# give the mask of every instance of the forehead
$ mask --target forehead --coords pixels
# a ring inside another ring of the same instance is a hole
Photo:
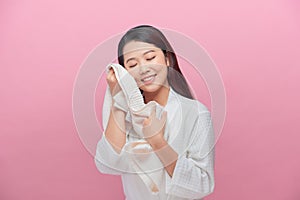
[[[144,52],[148,50],[159,50],[159,48],[152,44],[138,41],[129,41],[123,48],[123,53],[124,57],[127,56],[139,54]]]

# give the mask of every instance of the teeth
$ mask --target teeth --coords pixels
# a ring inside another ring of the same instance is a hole
[[[145,78],[144,81],[148,81],[152,79],[153,77],[152,75],[151,77]]]
[[[149,81],[153,79],[154,77],[154,75],[143,79],[141,80],[143,81]]]

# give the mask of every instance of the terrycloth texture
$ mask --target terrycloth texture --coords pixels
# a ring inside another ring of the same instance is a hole
[[[214,189],[214,150],[212,148],[215,143],[213,126],[210,113],[206,106],[196,100],[187,99],[175,91],[170,87],[168,99],[164,109],[168,113],[166,128],[164,135],[165,139],[168,143],[179,156],[171,178],[163,167],[160,171],[164,171],[159,188],[159,192],[156,196],[151,193],[138,174],[127,173],[130,171],[134,172],[130,167],[132,162],[128,162],[127,156],[124,150],[119,154],[115,152],[112,146],[106,139],[104,134],[98,143],[95,158],[95,164],[100,172],[106,174],[121,175],[125,198],[129,200],[155,200],[160,199],[171,200],[191,200],[200,199],[211,193]],[[136,141],[136,138],[128,137],[128,141]]]
[[[141,93],[134,78],[119,64],[112,63],[107,66],[107,73],[111,68],[114,70],[116,77],[121,89],[113,98],[108,86],[107,88],[104,100],[102,116],[103,118],[103,127],[106,129],[110,113],[110,109],[112,104],[112,97],[114,100],[114,106],[126,112],[126,126],[132,126],[133,131],[129,133],[136,137],[137,141],[126,143],[124,149],[129,154],[128,162],[132,162],[132,166],[136,171],[152,193],[157,193],[159,190],[158,186],[161,179],[162,174],[161,170],[156,170],[164,167],[157,156],[156,156],[151,147],[143,138],[143,122],[146,117],[149,117],[153,109],[156,109],[156,117],[160,119],[164,108],[155,101],[151,101],[145,104]],[[151,172],[148,172],[150,168]]]
[[[144,102],[143,97],[134,79],[122,66],[118,64],[113,63],[108,65],[106,69],[108,74],[108,72],[111,67],[114,71],[119,84],[122,90],[116,94],[113,98],[115,102],[114,101],[114,106],[126,112],[130,112],[126,119],[132,123],[133,128],[140,138],[144,137],[142,131],[143,126],[143,122],[145,118],[150,116],[152,110],[156,108],[156,117],[160,118],[163,111],[163,107],[156,102],[155,101],[151,101],[146,104]],[[103,112],[103,127],[106,127],[109,117],[110,107],[112,103],[112,96],[110,92],[109,87],[107,88],[104,101]]]

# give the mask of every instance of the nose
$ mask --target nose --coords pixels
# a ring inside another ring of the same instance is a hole
[[[139,72],[141,75],[146,73],[149,72],[149,69],[147,65],[143,64],[141,64],[139,70]]]

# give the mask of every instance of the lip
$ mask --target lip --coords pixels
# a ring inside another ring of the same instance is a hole
[[[153,75],[146,76],[141,79],[141,80],[143,83],[145,78],[146,79],[152,77],[154,77],[158,74],[151,74]]]

